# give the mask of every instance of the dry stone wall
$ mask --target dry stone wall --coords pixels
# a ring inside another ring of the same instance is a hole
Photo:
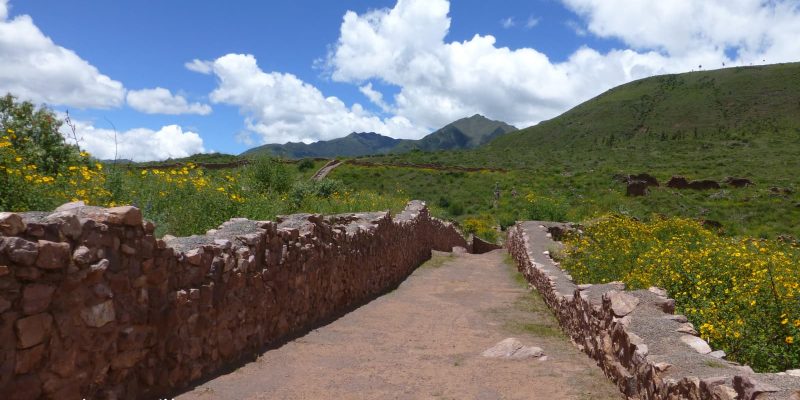
[[[559,244],[550,239],[547,222],[519,222],[509,232],[507,246],[519,269],[531,285],[540,293],[559,321],[562,328],[582,350],[591,356],[627,397],[633,399],[689,399],[738,400],[767,399],[800,400],[800,369],[777,374],[755,373],[749,368],[724,360],[724,353],[711,349],[684,316],[674,314],[675,302],[661,289],[626,291],[623,284],[576,285],[568,274],[549,257],[549,251]]]
[[[451,225],[430,217],[424,203],[413,201],[394,218],[386,212],[324,216],[303,213],[265,222],[234,219],[200,237],[155,239],[153,224],[142,220],[141,212],[133,207],[104,208],[69,206],[52,213],[0,214],[0,399],[113,399],[158,398],[252,354],[264,346],[340,314],[397,285],[435,250],[449,251],[455,246],[467,247],[465,240]]]

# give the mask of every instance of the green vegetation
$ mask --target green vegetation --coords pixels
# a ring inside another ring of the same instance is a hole
[[[701,336],[714,347],[726,351],[728,359],[744,363],[762,371],[782,371],[800,366],[800,347],[794,341],[800,342],[800,248],[793,244],[774,240],[739,239],[723,237],[705,229],[697,222],[679,218],[656,218],[650,223],[617,216],[608,216],[599,219],[585,227],[583,235],[574,235],[567,240],[567,257],[562,264],[578,283],[624,281],[632,290],[654,286],[666,289],[670,297],[676,300],[678,312],[686,315],[699,330]]]
[[[442,197],[464,207],[463,215],[450,215],[459,219],[489,214],[499,222],[512,216],[525,217],[520,199],[513,200],[505,196],[514,186],[523,198],[529,192],[549,198],[562,207],[550,218],[580,221],[610,212],[645,218],[654,213],[717,221],[721,223],[726,234],[769,238],[784,234],[800,236],[800,201],[796,171],[800,166],[800,63],[697,72],[648,78],[617,87],[553,119],[529,128],[503,135],[486,145],[473,150],[441,152],[419,152],[371,157],[371,162],[425,164],[508,169],[505,173],[457,173],[418,168],[388,169],[348,166],[333,171],[332,176],[348,184],[381,192],[401,187],[411,196],[435,203]],[[729,176],[750,178],[756,186],[738,189],[723,185],[722,189],[702,191],[653,188],[649,196],[633,198],[625,196],[625,185],[612,178],[617,174],[636,174],[643,172],[653,174],[663,185],[672,175],[683,175],[690,179],[712,179],[720,181]],[[492,191],[495,182],[499,182],[504,194],[499,210],[492,207]]]

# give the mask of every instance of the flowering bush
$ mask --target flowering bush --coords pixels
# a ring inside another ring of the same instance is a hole
[[[791,244],[773,240],[742,239],[721,237],[705,229],[696,221],[679,218],[655,218],[648,223],[621,216],[605,216],[589,224],[582,235],[569,237],[566,241],[568,255],[563,265],[579,283],[622,281],[632,288],[663,287],[676,301],[678,311],[686,315],[699,329],[700,335],[714,347],[725,350],[729,359],[747,364],[760,371],[779,371],[800,367],[800,258],[800,249]]]

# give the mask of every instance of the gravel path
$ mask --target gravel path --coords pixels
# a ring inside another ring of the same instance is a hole
[[[177,397],[181,399],[550,399],[621,399],[619,393],[587,356],[577,350],[559,330],[554,319],[539,297],[523,289],[503,249],[481,255],[451,255],[442,252],[420,268],[395,290],[330,323],[276,349],[265,352],[255,361],[227,374],[206,382]],[[517,360],[486,358],[481,356],[482,352],[509,337],[518,338],[524,345],[542,347],[546,357]]]
[[[327,163],[319,170],[313,175],[311,179],[315,181],[320,181],[326,177],[331,171],[343,163],[338,160],[332,160]]]

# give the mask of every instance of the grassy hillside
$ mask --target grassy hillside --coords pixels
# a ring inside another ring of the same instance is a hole
[[[766,236],[785,234],[800,236],[800,228],[794,223],[800,216],[799,199],[795,191],[799,183],[796,172],[800,168],[800,63],[738,68],[653,77],[622,85],[580,105],[560,116],[532,127],[504,135],[476,150],[427,153],[420,152],[374,158],[370,161],[425,163],[449,165],[501,167],[510,169],[504,189],[508,191],[513,181],[519,191],[529,191],[551,197],[570,207],[569,219],[587,218],[604,211],[620,212],[644,218],[654,213],[721,221],[727,233]],[[642,173],[654,174],[663,184],[673,175],[683,175],[690,179],[712,179],[720,181],[729,176],[745,177],[755,182],[755,186],[743,189],[724,187],[718,190],[700,191],[657,188],[647,197],[626,198],[624,185],[611,178],[616,174]],[[439,175],[429,170],[416,170],[399,177],[365,168],[360,171],[348,170],[336,171],[333,176],[363,187],[372,187],[379,182],[385,187],[419,181],[429,182],[408,195],[436,201],[442,194]],[[483,195],[455,199],[476,213],[497,214],[485,204],[496,180],[476,174],[465,174],[464,181],[452,184],[484,188]],[[517,211],[518,217],[525,217],[524,211]],[[524,210],[524,203],[513,208]]]

